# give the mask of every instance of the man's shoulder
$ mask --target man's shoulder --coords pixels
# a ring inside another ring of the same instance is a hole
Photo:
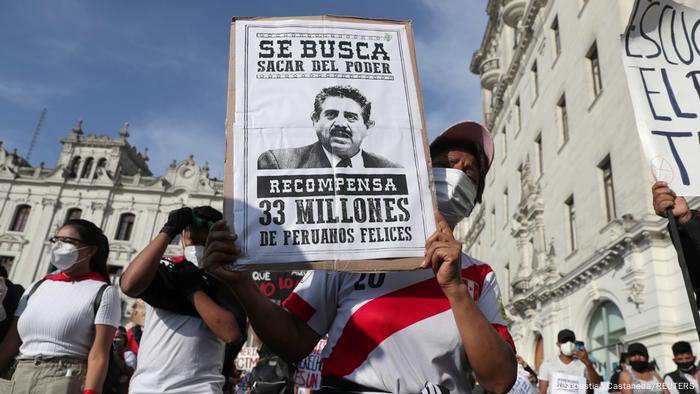
[[[304,163],[302,163],[310,158],[317,149],[317,145],[320,146],[318,142],[304,146],[291,148],[272,149],[264,152],[259,156],[257,165],[259,169],[277,169],[302,168]]]
[[[363,150],[362,154],[365,167],[372,168],[401,168],[403,167],[379,155]]]

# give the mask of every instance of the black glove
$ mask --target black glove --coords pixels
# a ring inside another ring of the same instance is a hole
[[[181,294],[191,301],[194,294],[198,291],[202,291],[204,286],[204,280],[202,275],[202,271],[189,261],[182,261],[177,263],[173,262],[165,266],[164,274],[166,283],[169,288]]]
[[[193,216],[191,208],[187,207],[183,207],[172,211],[169,213],[168,220],[161,230],[160,232],[165,233],[169,236],[172,241],[175,237],[179,234],[188,226],[192,224]]]

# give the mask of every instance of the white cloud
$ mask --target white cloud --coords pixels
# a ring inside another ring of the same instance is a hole
[[[426,103],[426,115],[429,134],[432,139],[451,124],[467,119],[482,120],[479,79],[469,71],[469,65],[473,51],[479,47],[487,19],[484,2],[473,0],[446,0],[440,1],[422,0],[422,4],[431,12],[429,19],[432,25],[418,31],[415,38],[419,70]]]
[[[0,79],[0,100],[4,100],[25,108],[39,108],[46,105],[47,101],[52,99],[65,97],[71,95],[72,91],[66,88],[46,85],[38,83],[6,80]]]
[[[220,125],[208,119],[197,119],[198,114],[182,110],[148,116],[143,120],[130,123],[130,143],[136,146],[141,152],[145,148],[149,148],[149,166],[152,172],[157,175],[162,175],[173,160],[180,161],[187,159],[190,155],[194,155],[194,159],[200,166],[208,161],[210,169],[210,176],[223,179],[223,169],[225,138],[223,118]]]

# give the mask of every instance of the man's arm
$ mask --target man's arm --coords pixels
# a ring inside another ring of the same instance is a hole
[[[681,245],[675,245],[677,250],[681,250],[687,264],[690,277],[693,289],[700,300],[700,264],[696,263],[700,260],[700,212],[696,211],[690,210],[685,199],[677,196],[673,190],[669,188],[665,182],[657,182],[652,186],[653,204],[656,215],[666,218],[666,212],[670,207],[677,221]]]
[[[468,289],[461,276],[461,244],[455,240],[449,227],[443,216],[436,212],[438,231],[427,240],[424,268],[432,267],[437,280],[450,303],[461,338],[466,355],[479,381],[487,391],[499,393],[508,391],[513,385],[516,379],[517,367],[513,348],[506,342],[486,318],[476,304],[469,295]]]
[[[233,264],[240,254],[239,248],[234,244],[236,236],[231,233],[224,220],[218,222],[211,228],[205,249],[204,260],[206,269],[231,287],[246,310],[248,317],[257,336],[274,352],[286,360],[295,361],[309,355],[321,337],[305,323],[280,306],[275,304],[262,294],[248,272],[228,271],[223,266],[229,264]]]
[[[120,288],[127,295],[131,297],[137,297],[146,290],[153,280],[157,273],[161,258],[171,240],[185,229],[192,222],[192,212],[190,208],[184,207],[170,212],[167,222],[161,231],[129,264],[120,279]]]
[[[129,264],[121,276],[119,284],[122,292],[131,297],[139,297],[148,287],[153,281],[157,273],[161,258],[167,247],[170,242],[169,236],[164,233],[159,233]]]
[[[231,312],[221,307],[202,291],[197,291],[191,297],[193,305],[209,329],[226,343],[235,342],[242,338],[242,333],[234,316]]]
[[[599,385],[602,379],[595,369],[595,368],[588,356],[587,350],[585,348],[574,351],[574,356],[578,359],[585,365],[586,369],[586,375],[588,383],[597,386]]]

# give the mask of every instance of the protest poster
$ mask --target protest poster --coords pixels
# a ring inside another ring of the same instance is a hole
[[[530,381],[530,374],[526,371],[518,368],[515,384],[510,388],[509,394],[539,394],[536,388]]]
[[[700,195],[700,122],[698,118],[700,111],[700,36],[696,34],[700,21],[700,12],[669,0],[636,0],[626,31],[621,37],[623,61],[634,110],[638,131],[646,157],[657,180],[664,181],[679,195]]]
[[[317,344],[311,354],[310,354],[298,363],[294,378],[296,386],[300,388],[306,388],[314,390],[320,389],[321,383],[321,375],[323,363],[322,360],[321,353],[327,343],[327,339],[321,339]]]
[[[318,17],[262,18],[233,18],[231,36],[225,177],[225,213],[238,236],[242,255],[237,262],[238,267],[257,270],[331,269],[354,271],[417,269],[423,258],[425,241],[435,230],[434,209],[428,160],[427,139],[410,22],[324,16]]]
[[[552,373],[549,385],[551,394],[586,394],[587,390],[585,377],[559,373]]]
[[[302,279],[306,271],[288,271],[290,272],[281,271],[269,272],[253,271],[252,277],[263,295],[264,295],[278,304],[285,300],[291,293],[296,286]]]

